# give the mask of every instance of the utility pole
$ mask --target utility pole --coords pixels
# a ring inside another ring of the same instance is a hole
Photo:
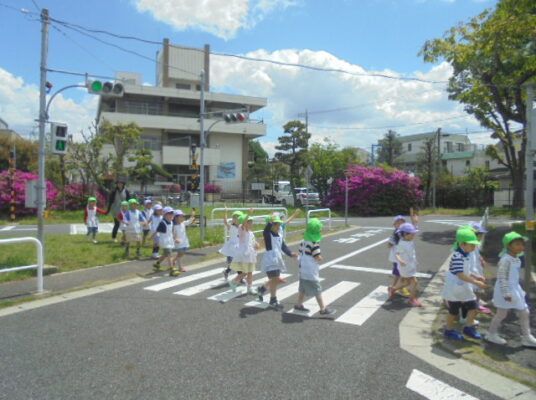
[[[535,228],[534,213],[534,156],[536,148],[536,113],[534,109],[534,83],[527,84],[526,118],[527,122],[527,137],[525,158],[526,180],[525,200],[526,216],[526,232],[529,237],[529,241],[525,247],[525,271],[524,280],[526,291],[530,287],[531,277],[531,273],[533,269],[532,262],[532,237]]]
[[[432,206],[434,213],[436,210],[436,188],[439,175],[440,168],[441,162],[441,149],[440,145],[441,132],[441,128],[438,128],[437,133],[437,159],[434,167],[435,171],[435,172],[432,176],[432,189],[433,187],[432,194]]]
[[[205,216],[204,204],[205,186],[205,173],[204,154],[204,150],[206,145],[205,140],[204,122],[205,114],[205,71],[201,69],[200,76],[201,81],[200,102],[200,169],[199,173],[200,191],[200,205],[199,203],[200,211],[200,236],[201,244],[203,244],[205,236],[205,228],[204,224]]]
[[[47,119],[46,112],[46,94],[48,43],[49,14],[47,9],[43,8],[41,11],[41,50],[40,73],[40,80],[39,125],[39,141],[38,164],[37,204],[38,208],[38,240],[40,241],[44,251],[45,247],[44,234],[44,212],[46,205],[45,161],[46,154],[45,149],[45,124]]]

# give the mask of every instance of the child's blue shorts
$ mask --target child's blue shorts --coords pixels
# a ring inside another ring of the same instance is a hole
[[[398,269],[398,264],[395,262],[393,262],[393,267],[392,274],[396,276],[400,276],[400,273]]]
[[[179,248],[175,248],[174,247],[173,252],[179,252],[184,253],[188,251],[189,247],[183,247]]]

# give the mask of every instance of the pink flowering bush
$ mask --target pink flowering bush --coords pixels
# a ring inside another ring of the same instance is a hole
[[[205,185],[205,193],[218,193],[222,192],[223,189],[222,186],[208,183],[206,184]]]
[[[164,190],[165,189],[172,193],[180,193],[182,190],[182,188],[180,184],[172,184],[174,185],[170,185],[164,186]]]
[[[65,210],[79,210],[84,208],[87,204],[88,197],[97,197],[97,206],[101,208],[106,208],[106,199],[101,193],[87,186],[77,182],[73,182],[65,186],[64,191],[64,198],[60,190],[55,200],[56,207],[61,209],[65,206]]]
[[[15,206],[15,215],[36,214],[36,208],[25,208],[26,186],[26,182],[38,179],[38,175],[29,172],[17,171],[14,174]],[[0,174],[0,213],[3,215],[9,215],[11,200],[11,188],[9,182],[8,171],[2,171]],[[56,205],[55,200],[58,194],[58,191],[51,181],[46,181],[46,193],[47,209],[55,209]]]
[[[413,177],[403,171],[398,170],[388,171],[380,167],[350,165],[346,173],[348,177],[348,207],[353,214],[365,216],[382,215],[394,215],[407,213],[410,207],[415,207],[420,205],[423,199],[423,193],[420,187],[420,178]],[[330,192],[325,200],[326,205],[336,209],[343,210],[345,205],[345,178],[334,181]]]

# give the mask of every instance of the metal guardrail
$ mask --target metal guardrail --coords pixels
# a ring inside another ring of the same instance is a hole
[[[243,207],[241,208],[214,208],[211,213],[211,220],[215,220],[214,219],[215,212],[227,211],[232,213],[234,211],[248,211],[250,210],[257,211],[261,210],[266,211],[270,211],[270,213],[262,215],[252,216],[254,220],[257,219],[265,219],[265,217],[271,215],[275,211],[283,211],[288,217],[288,209],[284,207],[272,207],[274,208],[266,207],[261,207],[253,208]],[[224,225],[224,242],[229,238],[229,233],[226,225]],[[252,231],[255,233],[261,232],[264,230]]]
[[[37,264],[3,269],[0,269],[0,273],[18,271],[30,269],[37,269],[37,291],[42,294],[43,290],[43,272],[44,260],[43,247],[40,241],[33,237],[22,237],[18,238],[0,239],[0,245],[7,244],[19,243],[24,242],[31,242],[35,244],[37,249]]]
[[[328,220],[327,218],[328,224],[328,229],[331,230],[332,224],[331,225],[332,220],[331,213],[331,209],[329,208],[326,208],[322,209],[318,209],[308,210],[307,213],[307,220],[309,219],[311,214],[313,213],[328,212]],[[324,221],[325,221],[325,219],[321,220]]]

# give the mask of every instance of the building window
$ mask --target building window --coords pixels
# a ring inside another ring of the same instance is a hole
[[[465,165],[467,168],[470,168],[471,164],[470,160],[466,160]]]
[[[156,151],[160,151],[162,143],[160,138],[158,137],[141,137],[142,145],[144,149],[149,150]]]
[[[201,91],[201,85],[196,85],[196,89],[197,91]]]
[[[406,151],[411,152],[412,150],[412,144],[410,143],[408,143],[407,148],[408,150]]]
[[[453,149],[452,142],[446,142],[446,152],[449,153],[453,152]]]
[[[464,143],[457,143],[457,151],[459,152],[463,152],[464,150]]]
[[[487,160],[485,162],[485,167],[486,169],[490,169],[490,162],[491,161]]]
[[[118,112],[134,114],[159,115],[163,114],[163,103],[135,101],[127,100],[118,105]]]
[[[191,90],[191,85],[189,84],[180,83],[176,83],[176,85],[175,85],[177,89]]]

